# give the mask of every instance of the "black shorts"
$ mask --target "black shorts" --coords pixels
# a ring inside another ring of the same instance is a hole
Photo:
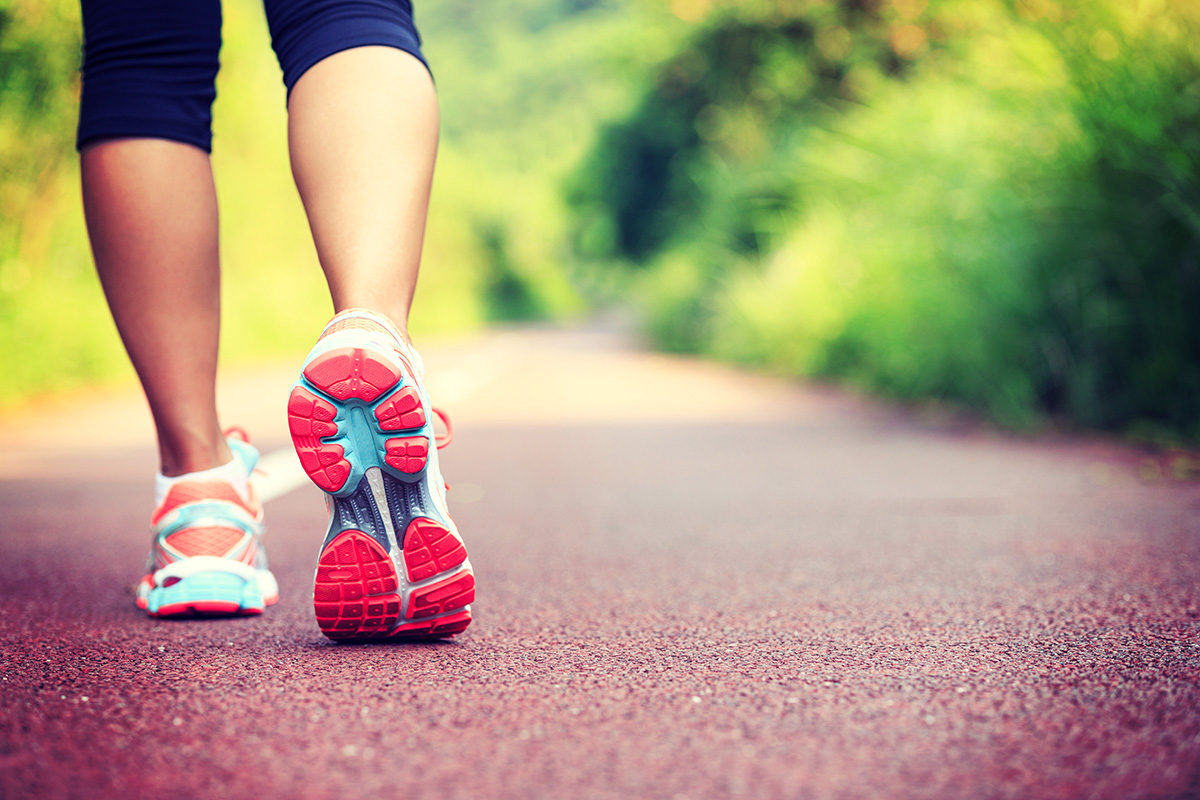
[[[221,44],[221,0],[82,0],[84,51],[77,148],[110,138],[140,137],[176,140],[211,151],[211,112]],[[389,46],[409,52],[425,64],[409,0],[263,0],[272,40],[288,92],[308,69],[326,57],[346,49],[368,45]]]

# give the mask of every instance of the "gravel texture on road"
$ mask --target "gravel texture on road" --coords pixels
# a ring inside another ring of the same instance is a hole
[[[465,634],[445,644],[345,645],[324,640],[312,619],[311,578],[324,520],[322,494],[310,485],[267,504],[267,545],[283,598],[262,617],[182,622],[150,619],[134,607],[132,589],[145,559],[154,451],[143,427],[127,443],[87,433],[106,421],[78,410],[6,421],[22,431],[0,474],[0,797],[579,798],[1182,798],[1200,795],[1200,486],[1142,469],[1144,454],[1097,439],[1021,439],[931,413],[899,412],[831,390],[791,385],[711,365],[644,354],[604,331],[524,330],[444,346],[427,354],[433,398],[454,415],[458,437],[443,456],[452,509],[479,577],[474,623]],[[280,414],[291,377],[280,372],[278,391],[252,392],[241,418]],[[285,445],[281,421],[258,435],[267,450]]]

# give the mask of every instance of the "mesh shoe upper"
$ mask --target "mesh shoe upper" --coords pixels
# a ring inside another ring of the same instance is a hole
[[[206,477],[193,480],[185,476],[171,484],[162,502],[151,514],[152,543],[145,574],[138,587],[137,604],[154,615],[225,613],[255,613],[278,598],[278,588],[269,571],[261,540],[264,529],[262,507],[250,485],[245,496],[231,483]],[[241,439],[230,436],[226,440],[248,477],[258,461],[257,450]]]

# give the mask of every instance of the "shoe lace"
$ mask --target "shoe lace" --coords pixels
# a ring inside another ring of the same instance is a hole
[[[454,436],[454,429],[451,421],[448,415],[440,409],[434,407],[432,409],[435,415],[440,419],[446,430],[442,433],[435,432],[434,438],[437,449],[442,449],[449,445],[453,440]]]
[[[247,431],[243,428],[239,426],[232,426],[227,428],[223,431],[223,435],[227,438],[234,438],[248,444],[251,443],[250,437]]]

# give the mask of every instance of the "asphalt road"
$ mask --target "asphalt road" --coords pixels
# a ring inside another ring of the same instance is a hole
[[[1135,450],[1096,438],[1022,439],[927,411],[899,411],[839,393],[637,351],[610,331],[531,329],[441,344],[426,351],[434,401],[451,412],[459,435],[443,458],[453,512],[469,548],[479,584],[473,627],[451,643],[347,646],[323,639],[311,614],[311,575],[325,517],[321,494],[309,485],[289,492],[287,456],[275,460],[266,542],[283,599],[260,618],[181,622],[151,620],[134,607],[132,590],[145,558],[154,453],[142,401],[130,393],[83,393],[0,425],[0,797],[441,798],[1159,798],[1200,796],[1200,483],[1178,480]],[[229,374],[222,385],[226,422],[246,424],[266,452],[286,446],[283,406],[293,374],[287,367]]]

